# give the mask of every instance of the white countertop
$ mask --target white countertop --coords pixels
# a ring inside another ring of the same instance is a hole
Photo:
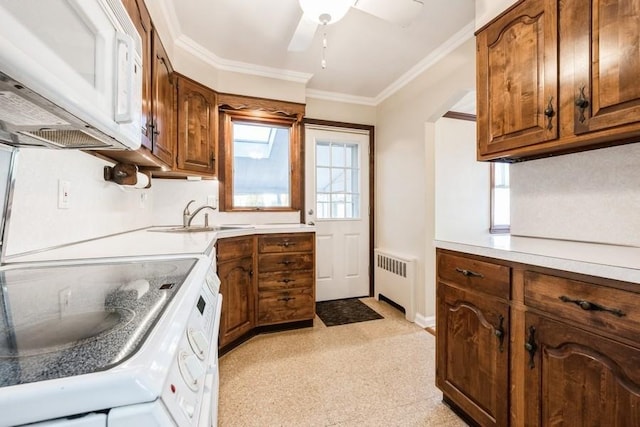
[[[433,242],[436,247],[516,262],[574,272],[636,283],[640,283],[640,248],[635,247],[535,238],[519,237],[515,236],[484,233],[476,235],[440,237]]]
[[[237,229],[197,232],[160,232],[151,230],[170,227],[171,226],[152,227],[61,246],[45,250],[9,256],[5,259],[5,263],[15,263],[45,261],[121,257],[158,256],[190,254],[197,255],[203,254],[210,255],[213,247],[218,238],[257,234],[308,232],[315,232],[315,227],[302,224],[267,224],[261,225],[243,226]]]

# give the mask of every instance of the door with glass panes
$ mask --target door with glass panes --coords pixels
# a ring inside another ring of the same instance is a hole
[[[369,133],[364,131],[347,129],[334,129],[305,125],[306,178],[305,200],[306,212],[306,222],[316,224],[316,301],[322,301],[346,298],[368,296],[369,290]]]

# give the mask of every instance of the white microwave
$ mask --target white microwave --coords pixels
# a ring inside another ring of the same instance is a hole
[[[0,0],[0,109],[0,142],[20,146],[39,146],[55,148],[103,149],[138,149],[141,141],[142,68],[141,39],[120,0]]]

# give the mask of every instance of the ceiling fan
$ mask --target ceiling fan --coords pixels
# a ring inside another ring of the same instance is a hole
[[[407,26],[420,11],[423,5],[423,0],[298,0],[303,13],[288,47],[288,51],[304,51],[310,46],[319,25],[327,25],[335,23],[344,17],[352,7],[397,25]]]

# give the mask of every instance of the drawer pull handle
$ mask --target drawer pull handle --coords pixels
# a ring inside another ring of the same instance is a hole
[[[280,282],[287,284],[296,280],[293,279],[286,278],[279,281]]]
[[[287,266],[294,263],[294,261],[286,260],[282,261],[279,263],[282,264],[286,266]]]
[[[286,248],[288,248],[290,246],[295,246],[296,244],[297,243],[286,241],[284,241],[284,242],[279,245]]]
[[[566,303],[574,303],[582,309],[586,311],[602,311],[611,313],[619,317],[622,317],[626,315],[622,310],[618,309],[605,307],[596,303],[584,300],[577,299],[573,299],[563,295],[558,298]]]
[[[498,338],[499,344],[499,350],[501,353],[504,352],[504,345],[503,347],[505,333],[504,328],[504,316],[500,315],[499,318],[499,325],[494,331],[495,336]]]
[[[530,325],[529,330],[529,336],[527,341],[525,344],[525,348],[529,354],[530,358],[529,363],[529,368],[534,370],[535,366],[534,359],[538,347],[535,341],[535,334],[536,328]]]
[[[480,273],[479,273],[469,270],[459,268],[455,268],[456,272],[458,272],[462,274],[466,277],[475,277],[484,278],[484,276]]]
[[[282,301],[287,302],[291,300],[295,300],[295,297],[281,297],[283,298],[279,298],[278,301]]]

